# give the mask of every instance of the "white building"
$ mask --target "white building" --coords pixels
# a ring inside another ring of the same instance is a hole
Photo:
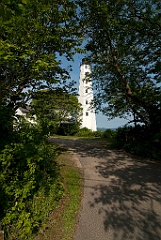
[[[93,131],[97,131],[96,122],[95,110],[91,108],[91,103],[93,100],[94,99],[92,85],[92,79],[87,75],[91,74],[91,68],[89,64],[88,63],[86,58],[84,58],[83,60],[82,58],[82,63],[80,66],[80,71],[79,86],[78,95],[79,93],[78,99],[79,103],[81,103],[83,110],[81,121],[82,121],[81,128],[83,128],[85,127],[92,130]]]
[[[15,115],[15,120],[19,121],[18,120],[18,118],[16,116],[23,116],[26,121],[31,123],[32,124],[36,124],[36,118],[35,114],[32,118],[27,116],[29,113],[29,111],[32,109],[28,106],[26,106],[26,108],[19,107],[16,111]]]

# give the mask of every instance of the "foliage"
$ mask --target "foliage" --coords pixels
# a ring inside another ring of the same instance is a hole
[[[72,124],[68,123],[64,123],[64,124],[62,123],[58,129],[57,133],[58,135],[67,136],[72,136],[76,134],[79,130],[79,125],[76,121],[76,123],[70,123]]]
[[[89,59],[93,67],[93,78],[95,82],[96,94],[95,103],[98,109],[101,109],[110,119],[117,116],[124,117],[133,116],[135,123],[139,122],[144,124],[157,132],[161,125],[161,53],[161,11],[160,13],[161,3],[159,0],[151,0],[147,1],[141,0],[134,1],[124,0],[113,0],[103,1],[92,0],[83,1],[79,1],[80,7],[80,20],[87,38],[86,48],[89,53]]]
[[[161,156],[161,150],[160,152],[161,146],[161,135],[158,131],[156,134],[154,130],[153,133],[151,130],[144,126],[136,125],[135,127],[133,126],[126,127],[122,128],[118,128],[114,137],[114,146],[118,148],[122,148],[131,153],[134,154],[145,157],[150,157],[154,159],[160,160]]]
[[[46,88],[56,88],[57,84],[62,85],[66,88],[66,81],[69,77],[69,74],[61,65],[60,55],[64,57],[68,60],[72,60],[72,56],[76,51],[80,51],[80,36],[83,34],[79,31],[77,17],[77,6],[74,1],[66,0],[45,0],[41,1],[37,0],[2,0],[0,4],[0,133],[0,179],[1,183],[0,190],[0,219],[5,231],[5,239],[31,239],[32,233],[36,231],[46,214],[45,210],[49,209],[62,194],[62,187],[58,176],[59,172],[56,164],[54,160],[56,152],[54,148],[47,144],[47,140],[44,136],[49,132],[45,120],[35,126],[19,121],[14,129],[14,118],[16,109],[20,106],[23,107],[34,95],[38,90]]]
[[[0,155],[0,179],[1,183],[0,192],[0,220],[5,232],[5,239],[32,239],[32,234],[36,232],[41,225],[41,224],[45,219],[50,210],[55,206],[56,201],[62,196],[63,190],[59,177],[59,170],[54,159],[56,156],[56,152],[54,147],[48,144],[47,139],[42,134],[41,130],[36,126],[32,126],[28,123],[22,122],[20,131],[14,133],[14,137],[11,143],[5,146]]]
[[[92,133],[93,137],[100,137],[101,138],[103,134],[102,133],[101,131],[97,130],[98,131],[93,131]]]
[[[75,136],[80,137],[88,137],[92,136],[92,130],[89,129],[85,127],[83,128],[81,128],[75,135]]]
[[[63,1],[54,0],[46,0],[42,1],[34,0],[8,0],[7,2],[2,1],[1,5],[0,32],[0,77],[1,81],[0,86],[0,104],[11,105],[15,109],[30,99],[35,91],[47,87],[53,87],[53,84],[63,82],[65,87],[65,81],[69,76],[68,72],[61,67],[61,62],[58,58],[59,55],[64,55],[68,60],[72,60],[72,56],[79,48],[79,30],[76,18],[76,10],[77,6],[74,1],[67,0]]]
[[[112,139],[115,135],[115,131],[111,129],[106,129],[103,133],[103,137],[105,138]]]
[[[93,131],[85,127],[83,128],[81,128],[75,135],[75,136],[80,137],[102,137],[102,132],[100,131]]]
[[[37,118],[37,121],[49,128],[48,129],[48,133],[49,131],[51,135],[55,133],[65,135],[72,135],[78,130],[79,126],[79,117],[81,110],[81,108],[77,98],[74,94],[70,94],[66,92],[61,89],[53,90],[51,90],[47,89],[49,90],[44,90],[37,92],[33,100],[31,105]]]
[[[6,144],[11,140],[13,136],[12,137],[13,123],[13,112],[11,108],[7,108],[4,106],[0,106],[0,151],[4,148],[5,144]]]

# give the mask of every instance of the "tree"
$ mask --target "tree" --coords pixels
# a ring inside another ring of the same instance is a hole
[[[0,66],[0,77],[1,81],[0,86],[0,103],[12,106],[14,109],[18,107],[20,103],[27,101],[35,91],[44,87],[44,85],[48,87],[55,83],[66,80],[69,76],[66,70],[61,68],[61,61],[57,59],[59,55],[65,55],[70,61],[73,55],[80,43],[79,38],[78,40],[79,35],[76,18],[76,4],[72,1],[68,0],[64,1],[50,0],[39,1],[29,0],[9,0],[7,2],[2,0],[1,7],[2,16],[0,20],[0,55],[1,59]]]
[[[42,222],[46,217],[46,208],[51,211],[56,201],[61,197],[63,190],[58,167],[54,160],[57,154],[55,149],[52,148],[44,135],[44,130],[37,125],[32,126],[28,123],[19,121],[19,127],[16,132],[13,128],[13,124],[15,112],[18,107],[22,106],[30,100],[38,90],[46,88],[56,88],[58,83],[63,83],[64,87],[69,76],[68,72],[61,67],[61,62],[58,57],[64,55],[70,61],[74,53],[79,50],[81,32],[79,32],[78,24],[76,16],[77,6],[73,0],[2,0],[0,4],[0,134],[0,206],[0,223],[3,227],[5,239],[33,239],[33,233],[37,232]]]
[[[41,1],[37,0],[3,0],[0,4],[0,11],[1,15],[0,22],[0,124],[1,140],[2,149],[6,142],[11,140],[13,134],[12,133],[13,121],[16,109],[20,106],[22,106],[32,98],[35,92],[44,88],[56,88],[58,83],[63,83],[64,87],[67,79],[69,79],[69,74],[66,70],[62,68],[59,56],[65,56],[68,60],[72,60],[72,56],[77,51],[79,51],[80,37],[83,34],[79,32],[77,17],[77,6],[75,1],[65,0],[66,1],[50,0]]]
[[[89,58],[93,67],[93,78],[95,79],[96,95],[96,105],[100,109],[102,103],[108,103],[107,107],[103,108],[104,113],[110,117],[123,116],[130,114],[135,115],[135,120],[144,124],[149,127],[157,129],[161,127],[161,59],[161,15],[160,10],[161,4],[159,0],[149,0],[151,1],[142,0],[132,1],[128,0],[118,1],[110,0],[106,1],[89,0],[85,1],[80,1],[82,26],[85,26],[85,33],[87,37],[87,41],[86,48],[89,53]]]
[[[33,100],[31,104],[31,106],[33,109],[33,113],[35,113],[37,119],[41,124],[45,124],[48,132],[55,133],[57,133],[63,123],[75,125],[79,126],[79,116],[81,113],[81,107],[76,96],[74,94],[70,94],[62,89],[60,87],[59,89],[53,90],[48,89],[44,90],[38,91]]]

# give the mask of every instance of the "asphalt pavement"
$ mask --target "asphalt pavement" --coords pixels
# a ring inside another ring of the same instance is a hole
[[[78,165],[82,167],[84,174],[84,191],[81,208],[74,238],[74,240],[161,240],[161,163],[146,159],[134,157],[122,151],[108,149],[104,142],[99,141],[59,139],[54,138],[50,141],[59,143],[77,156]]]

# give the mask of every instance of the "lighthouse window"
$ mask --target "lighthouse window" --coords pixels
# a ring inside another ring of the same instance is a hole
[[[86,78],[89,74],[88,70],[86,73],[85,71],[85,73]]]
[[[86,116],[90,115],[88,114],[90,113],[86,112]]]
[[[88,68],[86,64],[85,67],[86,70]]]
[[[88,100],[86,100],[86,104],[88,104]]]
[[[85,92],[88,93],[88,89],[86,89]]]

